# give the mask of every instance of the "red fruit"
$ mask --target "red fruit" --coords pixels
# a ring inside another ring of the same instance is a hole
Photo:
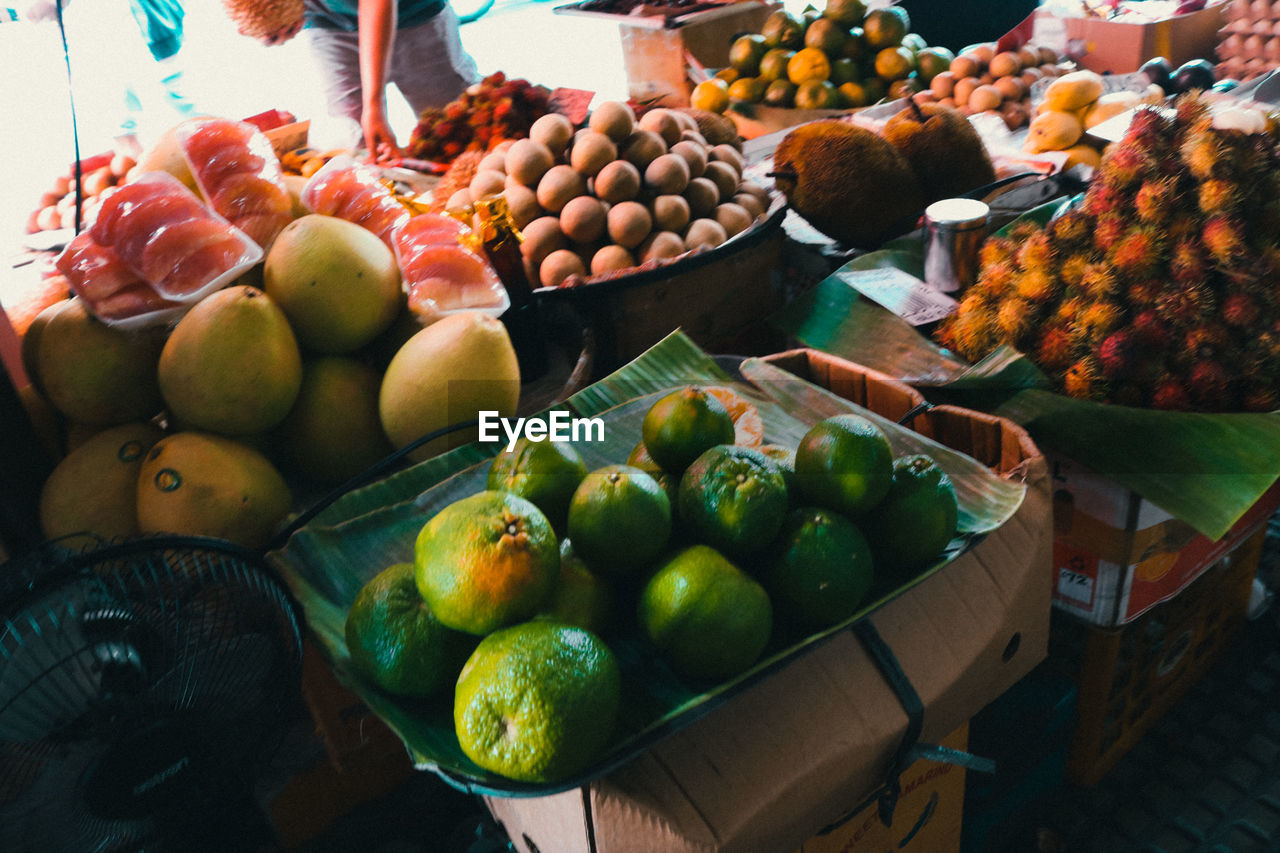
[[[1188,380],[1192,396],[1204,409],[1218,410],[1224,409],[1230,398],[1231,379],[1224,368],[1215,360],[1198,361],[1192,368]]]
[[[1219,323],[1208,322],[1189,329],[1184,338],[1184,346],[1186,351],[1194,356],[1205,357],[1220,354],[1230,345],[1231,335],[1228,329]]]
[[[1207,220],[1202,231],[1202,238],[1205,245],[1217,260],[1224,262],[1234,259],[1245,251],[1245,243],[1242,230],[1238,223],[1224,215],[1214,215]]]
[[[1099,349],[1098,356],[1103,375],[1110,379],[1115,379],[1128,374],[1131,370],[1136,351],[1136,347],[1130,334],[1122,330],[1107,336]]]
[[[465,115],[466,109],[462,103],[455,101],[446,106],[443,113],[445,117],[451,120],[457,120],[462,119]]]
[[[1127,224],[1124,218],[1120,215],[1113,214],[1099,217],[1095,225],[1094,234],[1094,246],[1104,252],[1110,251],[1125,233]]]
[[[1064,370],[1071,362],[1074,355],[1076,340],[1069,330],[1059,325],[1052,325],[1047,328],[1041,338],[1036,354],[1036,363],[1046,370],[1055,371]]]
[[[1180,381],[1170,378],[1159,383],[1153,393],[1151,404],[1153,408],[1168,410],[1184,411],[1191,409],[1191,400],[1184,386]]]
[[[1257,322],[1260,312],[1259,306],[1254,298],[1248,294],[1238,293],[1229,296],[1224,300],[1222,309],[1223,319],[1230,325],[1240,328],[1250,328]]]
[[[1090,187],[1082,204],[1082,210],[1087,214],[1100,217],[1122,213],[1125,201],[1124,193],[1111,184],[1103,183],[1097,183]]]
[[[1150,270],[1159,259],[1162,249],[1161,239],[1150,229],[1134,229],[1127,232],[1116,244],[1111,256],[1111,262],[1121,274],[1137,274]]]
[[[1154,310],[1148,309],[1137,314],[1132,321],[1132,329],[1136,338],[1145,348],[1158,350],[1163,349],[1170,343],[1171,337],[1167,325],[1162,321]]]

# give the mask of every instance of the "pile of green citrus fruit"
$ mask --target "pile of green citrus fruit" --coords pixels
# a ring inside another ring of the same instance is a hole
[[[892,590],[937,560],[956,533],[957,503],[951,480],[931,458],[920,454],[894,458],[888,439],[871,420],[850,413],[814,424],[795,448],[765,444],[761,416],[749,401],[725,387],[685,386],[666,393],[647,410],[638,443],[625,462],[589,470],[571,444],[521,440],[494,458],[484,491],[450,504],[425,523],[416,539],[413,563],[391,566],[359,591],[345,625],[352,663],[368,680],[392,694],[428,698],[452,695],[455,729],[462,752],[483,769],[524,782],[559,781],[584,768],[607,747],[616,725],[623,675],[610,644],[616,637],[639,634],[676,676],[702,688],[731,679],[748,670],[772,643],[831,627],[853,616],[873,588]]]
[[[729,65],[693,91],[694,107],[701,101],[716,102],[715,89],[723,90],[724,100],[803,109],[850,109],[871,105],[886,97],[894,100],[928,88],[934,75],[948,69],[955,55],[945,47],[929,47],[920,35],[912,32],[908,11],[893,4],[868,10],[861,0],[830,0],[821,11],[810,6],[799,18],[781,8],[770,15],[758,33],[741,35],[731,43]]]

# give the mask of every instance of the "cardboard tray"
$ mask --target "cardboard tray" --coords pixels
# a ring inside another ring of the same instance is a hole
[[[821,829],[838,820],[878,785],[907,728],[907,715],[852,632],[840,631],[609,775],[581,788],[542,798],[490,798],[485,801],[520,851],[620,853],[661,850],[671,853],[789,853]],[[1051,586],[1052,513],[1049,472],[1043,458],[1024,430],[1009,421],[955,407],[939,406],[913,418],[911,428],[979,460],[1001,476],[1027,485],[1025,500],[1011,519],[966,553],[869,617],[908,675],[925,707],[922,741],[938,742],[1011,686],[1047,655]],[[796,350],[767,357],[771,363],[889,417],[900,418],[920,399],[915,391],[876,372],[812,350]]]

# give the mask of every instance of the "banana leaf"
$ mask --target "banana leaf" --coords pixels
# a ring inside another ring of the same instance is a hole
[[[483,770],[465,756],[454,733],[451,695],[416,701],[381,692],[352,669],[344,637],[345,613],[361,586],[390,563],[412,560],[413,544],[422,524],[447,504],[483,489],[489,460],[500,448],[475,443],[410,467],[372,485],[349,492],[304,525],[268,556],[301,604],[308,625],[339,678],[403,739],[417,768],[433,771],[463,791],[500,796],[539,796],[579,787],[628,761],[666,735],[699,718],[743,688],[933,574],[1012,516],[1021,504],[1026,487],[1002,479],[972,459],[896,425],[760,361],[743,362],[742,373],[751,383],[734,378],[678,331],[628,365],[565,401],[560,407],[580,417],[600,417],[605,424],[604,441],[575,444],[590,469],[623,460],[639,440],[642,417],[661,393],[691,383],[726,385],[752,400],[760,411],[766,440],[793,447],[811,424],[833,413],[855,411],[878,421],[897,453],[924,452],[933,456],[954,481],[960,506],[960,530],[937,563],[900,586],[875,585],[860,611],[840,625],[807,635],[780,625],[762,657],[748,672],[721,684],[692,683],[678,678],[658,657],[631,622],[604,634],[619,661],[625,680],[620,716],[611,747],[593,765],[571,778],[548,784],[518,783]]]
[[[922,249],[919,241],[901,242],[848,263],[770,319],[776,327],[812,347],[873,368],[925,390],[933,398],[991,412],[1023,424],[1042,449],[1067,456],[1094,469],[1173,515],[1214,541],[1224,536],[1280,475],[1280,412],[1256,414],[1210,414],[1154,411],[1074,399],[1052,392],[1047,377],[1023,354],[1004,346],[973,366],[940,347],[903,320],[859,294],[851,283],[861,271],[891,265],[917,275]],[[1037,207],[1000,229],[1002,234],[1020,222],[1046,223],[1076,200],[1063,197]]]

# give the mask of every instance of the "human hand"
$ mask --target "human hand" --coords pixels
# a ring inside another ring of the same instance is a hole
[[[361,121],[369,162],[384,162],[402,156],[395,135],[386,119],[384,103],[380,100],[372,103],[366,103],[362,112]]]

